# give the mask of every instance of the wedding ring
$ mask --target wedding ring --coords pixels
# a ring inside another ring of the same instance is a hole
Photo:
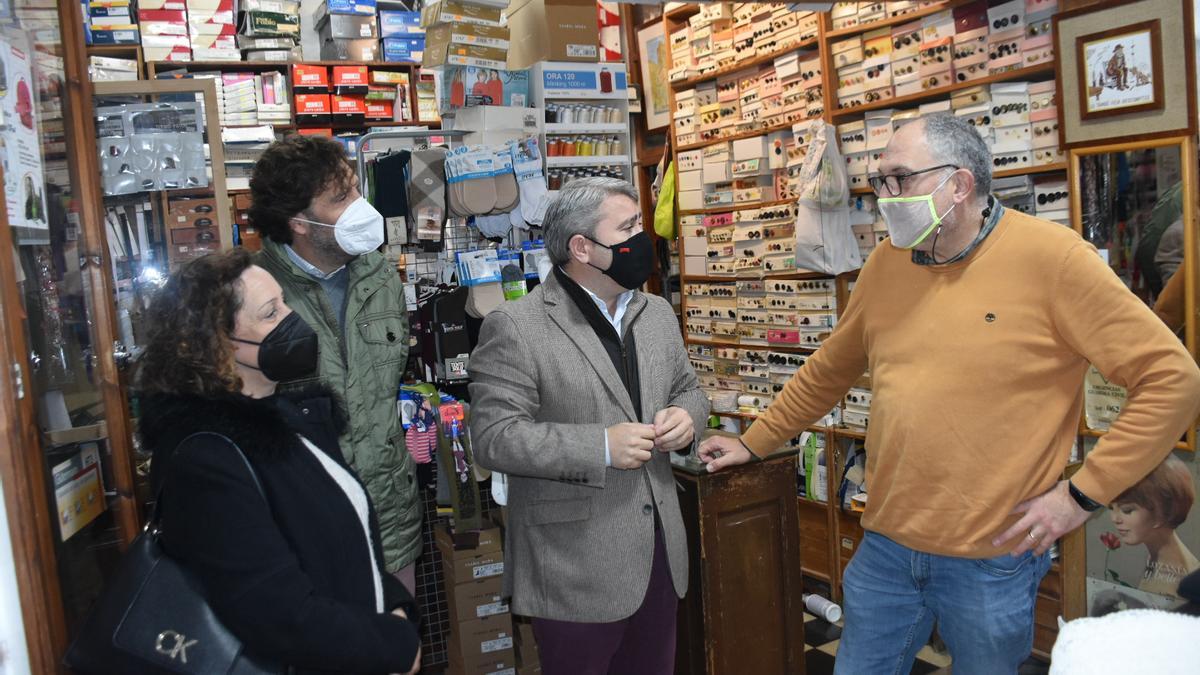
[[[1040,539],[1039,538],[1035,536],[1031,530],[1028,534],[1027,537],[1033,541],[1037,541]]]

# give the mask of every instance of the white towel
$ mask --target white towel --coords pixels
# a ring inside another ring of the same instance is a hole
[[[1196,675],[1200,670],[1200,618],[1160,610],[1138,609],[1122,611],[1096,618],[1083,618],[1068,622],[1062,626],[1051,656],[1050,675]]]

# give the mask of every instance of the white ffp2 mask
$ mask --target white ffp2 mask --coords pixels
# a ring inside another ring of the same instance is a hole
[[[294,217],[299,221],[325,227],[333,228],[337,243],[348,255],[359,256],[379,248],[384,242],[384,224],[382,216],[365,198],[361,196],[344,210],[335,223],[331,224]]]

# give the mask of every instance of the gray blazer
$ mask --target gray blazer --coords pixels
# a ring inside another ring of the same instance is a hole
[[[690,412],[698,440],[710,409],[686,354],[677,318],[665,299],[635,292],[623,321],[623,331],[632,330],[636,340],[641,396],[646,416],[638,416],[608,354],[580,309],[552,274],[533,292],[490,313],[482,325],[479,344],[471,356],[471,433],[478,464],[509,475],[505,583],[515,614],[574,622],[611,622],[627,618],[639,608],[648,586],[654,547],[653,501],[660,516],[675,591],[681,598],[686,591],[688,563],[684,529],[668,454],[655,450],[651,461],[638,470],[628,471],[605,467],[605,429],[614,424],[638,421],[652,424],[655,412],[674,405]]]

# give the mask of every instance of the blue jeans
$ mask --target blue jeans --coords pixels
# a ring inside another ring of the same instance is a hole
[[[868,531],[844,574],[843,585],[845,623],[837,653],[835,675],[908,675],[918,652],[927,643],[935,623],[952,656],[954,675],[1013,675],[1032,651],[1034,607],[1038,586],[1051,565],[1049,554],[1034,556],[1030,551],[1015,559],[1007,554],[992,559],[971,559],[928,554],[907,548],[881,535]]]

